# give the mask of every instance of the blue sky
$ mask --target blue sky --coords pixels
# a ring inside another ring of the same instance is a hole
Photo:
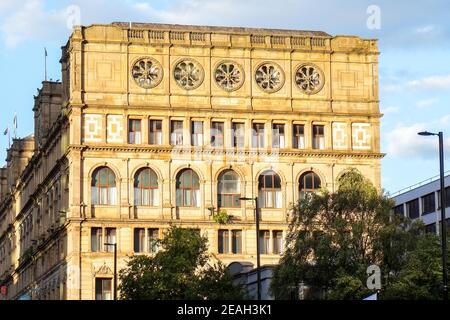
[[[23,137],[33,132],[33,98],[44,77],[44,63],[43,48],[48,47],[48,77],[56,80],[61,78],[59,61],[61,49],[70,34],[69,26],[73,20],[85,25],[118,21],[152,22],[319,30],[327,32],[332,35],[347,34],[379,39],[380,59],[380,106],[385,115],[382,121],[382,151],[388,154],[382,161],[382,185],[388,191],[393,192],[438,174],[437,149],[437,139],[416,136],[417,131],[426,129],[445,132],[446,137],[446,166],[450,171],[450,2],[443,0],[413,1],[399,0],[393,1],[377,0],[317,1],[291,0],[265,1],[261,0],[171,0],[148,1],[140,0],[75,0],[71,1],[29,0],[0,0],[0,99],[1,103],[0,124],[1,132],[12,123],[15,111],[18,116],[18,136]],[[367,21],[370,16],[366,11],[371,4],[380,9],[380,29],[368,28]],[[0,165],[4,164],[7,139],[0,135]]]

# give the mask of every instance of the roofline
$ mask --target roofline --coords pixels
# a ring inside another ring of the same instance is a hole
[[[210,32],[214,33],[225,32],[235,34],[260,34],[283,35],[289,34],[292,35],[314,36],[328,38],[334,37],[324,31],[304,30],[282,29],[254,28],[255,27],[236,27],[218,26],[196,25],[169,24],[157,23],[128,22],[114,22],[109,25],[111,25],[123,28],[129,29],[131,23],[131,28],[138,29],[147,29],[149,28],[167,31],[174,30],[193,31]]]

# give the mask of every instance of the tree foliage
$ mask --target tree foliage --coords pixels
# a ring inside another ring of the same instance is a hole
[[[157,245],[161,248],[155,256],[137,255],[130,258],[125,269],[120,271],[120,298],[126,300],[153,300],[157,299],[170,300],[182,299],[191,300],[239,299],[243,297],[243,292],[241,288],[233,284],[233,279],[223,264],[218,260],[211,264],[214,259],[208,252],[208,242],[206,237],[200,235],[197,230],[171,227],[162,239],[157,241]]]
[[[279,264],[275,269],[271,289],[274,295],[280,299],[288,299],[302,282],[311,288],[310,292],[322,292],[321,296],[312,294],[305,298],[346,299],[360,299],[372,293],[366,287],[366,268],[373,264],[380,266],[382,273],[382,297],[388,299],[439,297],[442,274],[440,262],[440,252],[439,239],[434,235],[425,235],[423,224],[419,222],[414,222],[402,216],[393,214],[392,209],[394,203],[385,194],[381,193],[364,177],[356,169],[350,169],[340,179],[337,191],[333,193],[325,191],[309,195],[297,203],[292,210],[285,252]]]

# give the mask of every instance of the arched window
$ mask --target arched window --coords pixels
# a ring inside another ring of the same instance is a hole
[[[282,199],[281,180],[278,174],[273,171],[268,171],[263,173],[259,176],[258,183],[258,200],[260,208],[282,208]]]
[[[304,199],[306,195],[314,192],[321,188],[321,181],[318,175],[311,171],[310,171],[301,175],[300,180],[300,199]]]
[[[177,206],[186,207],[199,207],[200,199],[199,200],[200,192],[200,187],[199,178],[197,174],[193,170],[189,169],[185,169],[177,175],[176,184],[176,200]]]
[[[218,180],[218,203],[219,207],[224,208],[238,208],[241,206],[240,199],[241,195],[240,188],[240,180],[238,174],[232,170],[228,170],[221,173]]]
[[[143,168],[138,171],[135,176],[134,181],[134,204],[141,206],[157,206],[159,203],[158,181],[156,173],[152,170],[148,168]]]
[[[116,195],[116,178],[114,172],[110,168],[106,167],[100,167],[95,170],[92,176],[91,189],[92,200],[92,204],[97,205],[115,205],[117,196]]]

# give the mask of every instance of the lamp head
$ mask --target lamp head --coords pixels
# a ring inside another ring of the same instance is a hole
[[[436,134],[426,131],[422,131],[424,132],[419,132],[418,135],[423,136],[431,136],[436,135]]]

